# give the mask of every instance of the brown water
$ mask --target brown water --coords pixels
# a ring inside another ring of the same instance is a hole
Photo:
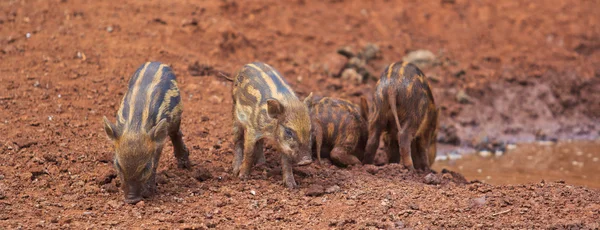
[[[439,160],[434,163],[433,168],[438,171],[444,168],[461,173],[469,180],[476,179],[491,184],[518,184],[544,181],[557,181],[562,180],[569,184],[581,185],[593,188],[600,188],[600,140],[595,141],[579,142],[543,143],[537,143],[519,144],[514,148],[501,155],[493,153],[487,154],[469,154],[454,160]]]

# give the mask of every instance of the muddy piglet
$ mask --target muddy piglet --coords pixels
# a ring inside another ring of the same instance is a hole
[[[243,66],[230,81],[233,81],[232,95],[233,99],[233,127],[234,157],[232,166],[234,175],[242,179],[248,178],[252,168],[257,161],[264,161],[263,145],[266,140],[281,153],[281,158],[283,181],[288,188],[296,188],[297,184],[293,176],[292,167],[294,162],[300,165],[310,164],[312,160],[310,153],[310,136],[311,124],[308,109],[305,102],[310,99],[311,95],[301,102],[279,72],[267,64],[259,62],[255,62]]]
[[[324,152],[335,165],[344,166],[360,164],[363,158],[365,145],[368,137],[367,133],[366,110],[367,105],[364,99],[361,100],[361,108],[348,101],[329,97],[314,97],[309,103],[312,125],[312,140],[319,164],[321,160],[321,153]]]
[[[410,169],[428,169],[435,157],[438,116],[439,112],[436,108],[433,96],[427,79],[421,70],[414,65],[407,62],[399,62],[389,65],[381,75],[376,87],[368,120],[369,137],[367,143],[364,163],[372,164],[383,132],[387,132],[389,136],[388,160],[392,163],[398,163],[402,162],[404,166]]]
[[[189,151],[184,144],[180,127],[182,108],[180,94],[175,77],[170,67],[158,62],[147,62],[138,69],[129,81],[129,87],[118,110],[116,124],[112,123],[104,116],[104,129],[109,138],[113,141],[115,148],[114,165],[122,182],[122,189],[124,193],[126,203],[136,203],[144,197],[148,197],[156,192],[155,176],[164,143],[169,136],[174,148],[174,154],[177,160],[179,168],[190,168]]]

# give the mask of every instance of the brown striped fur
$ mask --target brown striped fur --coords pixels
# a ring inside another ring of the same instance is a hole
[[[310,164],[310,135],[311,125],[307,106],[301,102],[285,81],[279,72],[267,64],[256,62],[243,66],[231,80],[234,82],[232,93],[233,99],[233,108],[235,156],[233,162],[233,174],[243,179],[247,178],[253,165],[258,161],[264,161],[263,148],[263,141],[269,141],[281,152],[283,180],[287,187],[292,188],[297,186],[292,173],[292,162],[301,159],[299,164]]]
[[[333,163],[340,166],[344,166],[360,164],[363,158],[364,150],[368,136],[366,131],[367,129],[366,115],[360,108],[349,101],[327,97],[314,97],[309,105],[313,129],[312,134],[313,146],[316,152],[318,162],[321,162],[321,152],[324,152],[331,159]]]
[[[126,202],[134,203],[140,200],[142,196],[146,197],[156,192],[155,176],[163,146],[166,139],[170,137],[174,147],[174,154],[180,168],[190,168],[189,153],[182,139],[182,133],[179,129],[182,111],[182,106],[176,80],[171,68],[164,64],[157,62],[147,62],[138,69],[129,81],[129,88],[123,99],[117,114],[117,123],[113,124],[104,116],[104,129],[110,139],[114,142],[115,150],[114,165],[121,179]]]
[[[382,132],[390,133],[388,148],[388,158],[390,163],[397,163],[401,161],[407,168],[428,169],[435,159],[438,116],[439,112],[436,108],[433,96],[426,78],[422,71],[412,64],[404,62],[398,62],[388,66],[381,76],[373,96],[373,101],[369,116],[369,138],[367,144],[364,162],[372,165]]]

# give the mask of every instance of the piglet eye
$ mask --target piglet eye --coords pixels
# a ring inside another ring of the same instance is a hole
[[[294,133],[291,129],[287,128],[286,129],[285,127],[284,132],[286,138],[290,138],[290,139],[294,137]]]
[[[148,172],[149,171],[150,171],[152,166],[152,162],[148,162],[145,166],[144,171]]]
[[[114,162],[115,168],[119,171],[121,171],[122,170],[118,161],[115,159]]]

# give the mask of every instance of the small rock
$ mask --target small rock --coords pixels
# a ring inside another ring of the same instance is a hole
[[[485,196],[480,196],[482,197],[472,199],[472,203],[474,207],[475,206],[480,207],[485,205],[486,203],[486,196],[484,195]]]
[[[20,139],[13,142],[13,143],[19,147],[19,149],[29,148],[30,147],[34,145],[39,144],[37,143],[39,142],[28,139]]]
[[[504,155],[504,152],[500,150],[496,150],[494,153],[495,157],[500,157]]]
[[[169,183],[169,181],[164,174],[159,174],[161,175],[157,175],[156,180],[157,183],[160,184],[165,184]]]
[[[433,65],[436,59],[435,55],[430,51],[421,49],[422,50],[417,50],[409,53],[405,56],[403,57],[403,61],[405,62],[409,62],[416,65],[418,67],[422,69],[430,66]]]
[[[85,184],[85,182],[81,180],[78,181],[72,184],[79,187],[83,187]]]
[[[365,60],[369,60],[374,59],[380,55],[380,51],[379,47],[375,44],[371,43],[368,43],[364,48],[363,52],[361,54]]]
[[[256,195],[256,191],[255,190],[251,190],[250,192],[253,196]]]
[[[313,184],[306,190],[305,195],[308,196],[320,196],[324,194],[325,192],[325,190],[323,186],[318,184]]]
[[[377,167],[373,165],[369,165],[365,166],[367,172],[373,175],[376,175],[377,174],[379,170],[378,167]]]
[[[338,185],[334,185],[330,187],[328,187],[325,191],[325,193],[332,194],[330,193],[335,193],[341,190],[341,189]]]
[[[114,28],[112,26],[108,26],[107,28],[106,26],[106,31],[110,33],[114,31]]]
[[[1,191],[0,192],[0,200],[1,200],[6,198],[5,194]]]
[[[451,74],[457,78],[459,78],[465,75],[466,75],[466,71],[462,69],[459,70],[452,73],[454,74]]]
[[[85,53],[78,51],[76,54],[76,56],[77,58],[83,60],[81,61],[85,61],[87,58],[85,54]]]
[[[489,151],[487,150],[481,150],[483,151],[479,151],[479,155],[482,157],[485,157],[486,158],[491,156],[493,154]]]
[[[447,180],[451,180],[455,177],[453,177],[452,174],[448,173],[444,173],[442,176],[442,179]]]
[[[120,206],[119,202],[118,202],[115,200],[109,200],[107,203],[107,205],[114,209],[119,208]]]
[[[98,183],[101,185],[110,184],[113,180],[114,179],[117,177],[116,173],[113,171],[110,172],[104,175],[103,179]]]
[[[195,19],[185,19],[183,20],[182,21],[182,27],[191,26],[198,26],[198,21]]]
[[[223,98],[216,95],[211,96],[208,100],[212,103],[215,104],[219,104],[222,103],[223,99]]]
[[[396,223],[395,221],[395,226],[397,229],[401,229],[405,228],[405,226],[403,222],[401,221],[397,221]]]
[[[352,48],[353,47],[347,46],[340,48],[337,51],[337,53],[343,56],[344,56],[349,59],[355,56],[355,54]]]
[[[109,184],[105,184],[101,186],[101,190],[102,189],[107,192],[110,193],[117,193],[118,191],[118,189],[114,184],[110,183]]]
[[[467,104],[472,102],[472,100],[470,96],[466,94],[465,90],[462,89],[458,91],[456,95],[456,101],[462,104]]]
[[[208,180],[212,178],[212,174],[206,168],[200,167],[202,168],[198,168],[194,174],[195,175],[193,177],[197,180],[201,182]]]
[[[134,205],[138,206],[136,207],[140,207],[140,208],[145,206],[145,202],[143,200],[141,201],[140,201]]]
[[[435,185],[442,183],[440,179],[436,174],[430,173],[424,177],[425,181],[426,184]]]
[[[346,68],[342,73],[341,77],[342,79],[353,83],[357,85],[362,83],[363,79],[363,76],[358,73],[355,69],[351,68]]]
[[[366,61],[363,59],[357,57],[353,57],[348,60],[346,67],[349,68],[357,69],[364,68],[366,64]]]

